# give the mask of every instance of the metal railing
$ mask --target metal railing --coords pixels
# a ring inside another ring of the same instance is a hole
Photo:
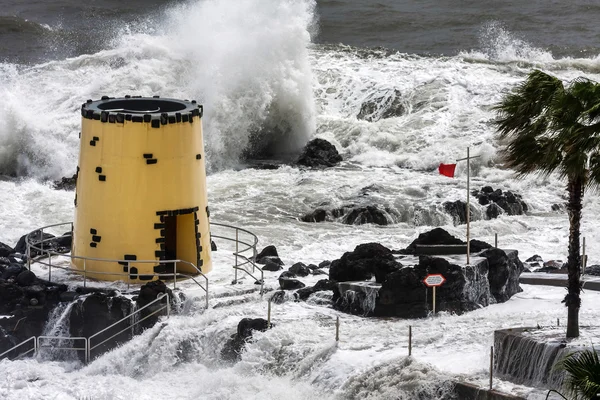
[[[37,341],[35,336],[34,336],[16,345],[11,348],[0,354],[0,360],[5,358],[9,353],[25,345],[30,342],[33,342],[33,348],[30,349],[24,352],[19,354],[11,360],[15,360],[28,354],[33,352],[34,354],[37,353]]]
[[[261,287],[260,292],[262,296],[264,289],[264,273],[262,269],[255,264],[257,252],[258,237],[253,233],[247,230],[230,225],[211,222],[211,227],[213,226],[236,230],[234,238],[218,235],[211,233],[211,238],[221,239],[227,241],[235,243],[235,250],[233,253],[235,259],[234,270],[234,274],[235,274],[233,283],[237,283],[238,279],[238,270],[248,275],[260,283]],[[253,275],[257,269],[260,273],[260,280]],[[248,236],[248,239],[240,239],[240,234]],[[252,272],[248,271],[248,266],[252,266]]]
[[[38,355],[41,350],[46,349],[54,351],[84,351],[85,363],[87,363],[89,359],[88,356],[89,355],[88,348],[88,342],[87,338],[83,337],[75,337],[53,336],[40,336],[36,337],[33,337],[27,340],[35,339],[37,344],[37,351]],[[41,342],[44,340],[53,341],[83,341],[83,347],[74,347],[74,343],[72,347],[65,347],[61,345],[48,345],[44,346]]]
[[[68,271],[72,271],[83,275],[83,287],[87,285],[88,274],[97,275],[123,276],[127,284],[127,290],[130,291],[131,279],[131,263],[141,263],[139,264],[150,263],[173,264],[175,270],[171,273],[159,273],[145,274],[159,279],[163,278],[172,279],[173,283],[173,289],[176,289],[177,282],[177,278],[190,279],[200,287],[206,293],[206,307],[208,308],[209,289],[208,278],[196,265],[188,261],[178,259],[168,260],[134,260],[112,259],[77,256],[72,254],[68,254],[55,251],[52,247],[59,239],[69,236],[65,235],[54,237],[44,238],[44,230],[61,226],[69,225],[73,233],[73,222],[66,222],[45,226],[27,235],[25,239],[26,243],[27,267],[31,269],[32,254],[37,254],[37,257],[33,260],[37,263],[48,267],[48,281],[52,282],[52,269],[56,268]],[[90,270],[86,267],[88,261],[114,263],[127,266],[127,272],[111,272]],[[53,264],[52,257],[65,257],[71,260],[83,260],[83,270],[78,269],[71,266],[64,266]],[[183,264],[189,267],[204,279],[204,286],[196,280],[193,275],[176,271],[179,264]]]
[[[155,300],[118,321],[94,334],[87,338],[86,345],[87,350],[86,357],[87,362],[91,360],[91,352],[108,341],[129,330],[140,324],[143,321],[155,315],[164,310],[166,310],[167,319],[170,315],[170,301],[167,293],[160,293]],[[92,340],[129,319],[129,324],[124,328],[94,345],[92,345]],[[140,319],[132,323],[130,319],[153,305],[162,301],[166,296],[166,301],[165,305],[155,310],[151,313]]]
[[[146,305],[124,317],[118,321],[107,327],[88,337],[39,336],[33,336],[0,354],[0,360],[13,351],[25,345],[30,342],[33,342],[33,348],[17,355],[13,360],[20,358],[31,353],[38,354],[41,349],[50,349],[54,351],[84,351],[84,359],[87,364],[91,359],[91,351],[97,348],[103,344],[128,330],[132,329],[145,320],[165,310],[167,318],[170,316],[170,300],[167,293],[159,293],[156,299]],[[92,346],[92,340],[111,329],[128,320],[130,321],[125,328],[96,344]],[[81,340],[85,343],[82,347],[69,346],[65,347],[61,345],[42,345],[42,340],[74,341]],[[132,318],[155,304],[163,301],[166,298],[166,303],[141,319],[131,322]]]

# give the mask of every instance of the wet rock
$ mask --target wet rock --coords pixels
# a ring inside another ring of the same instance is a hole
[[[323,279],[318,281],[314,286],[302,288],[295,292],[295,296],[301,300],[305,300],[309,298],[313,293],[320,291],[331,291],[335,290],[336,286],[336,282],[331,281],[327,279]]]
[[[15,252],[13,248],[1,242],[0,243],[0,257],[7,257],[10,255]]]
[[[227,361],[234,362],[240,359],[245,343],[251,339],[254,331],[261,331],[263,332],[270,328],[267,320],[260,318],[255,319],[247,318],[243,318],[238,324],[237,330],[225,344],[221,352],[221,358]]]
[[[49,250],[57,250],[59,246],[55,242],[45,241],[55,237],[54,235],[46,233],[41,234],[39,230],[30,233],[21,237],[17,243],[14,249],[15,253],[26,254],[27,249],[26,240],[28,234],[30,238],[30,244],[36,247],[42,247],[41,241],[44,241],[43,248]],[[33,257],[39,255],[38,251],[32,249],[31,256]]]
[[[384,226],[394,223],[396,212],[391,208],[378,205],[360,205],[348,204],[341,207],[328,209],[321,207],[316,208],[315,210],[300,217],[300,220],[304,222],[330,222],[338,220],[343,223],[349,225],[359,225],[371,223]]]
[[[368,243],[357,246],[353,252],[347,252],[338,260],[334,260],[331,264],[329,272],[329,278],[334,281],[342,282],[349,281],[357,281],[368,280],[377,274],[381,277],[386,272],[395,268],[397,264],[391,251],[378,243]]]
[[[267,264],[268,262],[275,263],[279,265],[285,265],[280,259],[277,252],[276,247],[271,245],[265,247],[262,251],[258,253],[255,259],[256,263],[261,264]]]
[[[268,260],[265,265],[261,268],[264,271],[278,271],[284,268],[279,264],[275,262]]]
[[[211,241],[211,251],[217,251],[218,249],[216,244],[212,239]]]
[[[318,264],[318,268],[321,269],[325,268],[329,268],[331,264],[331,261],[329,260],[325,260]]]
[[[283,290],[292,290],[299,289],[305,287],[305,284],[300,281],[296,279],[284,277],[284,278],[280,277],[279,280],[280,288]]]
[[[310,269],[303,263],[299,262],[294,264],[289,268],[289,272],[290,272],[296,276],[304,277],[309,275],[311,273]]]
[[[543,262],[543,259],[537,254],[527,259],[526,262]]]
[[[397,251],[397,253],[404,254],[416,254],[416,247],[419,245],[457,245],[466,244],[463,241],[449,234],[448,232],[441,228],[434,228],[433,230],[420,234],[407,248]]]
[[[33,285],[37,278],[35,274],[32,272],[28,270],[24,270],[17,275],[16,279],[16,283],[20,285],[21,286],[26,286]]]
[[[387,225],[393,222],[393,218],[389,217],[388,210],[379,208],[378,206],[365,206],[363,207],[358,207],[351,210],[343,217],[342,222],[349,225],[360,225],[369,223],[373,223],[379,225]]]
[[[370,95],[362,104],[356,119],[372,122],[379,121],[377,120],[401,116],[405,114],[405,107],[402,100],[401,92],[397,89],[391,90],[383,90]]]
[[[6,267],[2,273],[1,278],[1,279],[9,281],[14,281],[20,273],[26,270],[26,268],[21,264],[16,263],[12,263],[7,267]]]
[[[317,168],[332,167],[342,161],[342,157],[338,152],[334,145],[323,139],[317,138],[307,143],[296,163],[302,166]]]
[[[461,313],[499,302],[504,302],[521,290],[518,284],[518,280],[523,268],[516,251],[506,251],[492,247],[484,242],[470,242],[479,254],[475,262],[468,266],[456,264],[453,260],[442,257],[419,256],[418,265],[404,266],[395,260],[391,251],[383,246],[370,244],[352,253],[347,253],[339,260],[333,261],[330,270],[330,279],[341,281],[360,281],[356,283],[339,283],[333,298],[335,307],[344,311],[369,316],[392,316],[410,318],[427,316],[430,308],[431,298],[425,298],[425,286],[422,280],[430,273],[441,273],[447,280],[438,290],[438,309],[456,313]],[[428,232],[424,233],[400,253],[413,254],[418,244],[462,244],[460,240],[450,235],[440,227]],[[372,276],[376,276],[376,282],[370,281]]]
[[[493,219],[504,213],[508,215],[522,215],[528,211],[528,206],[522,199],[522,195],[508,191],[504,192],[500,189],[495,190],[490,186],[483,186],[480,191],[474,190],[472,193],[478,200],[481,205],[489,204],[486,210],[486,215],[488,219]]]
[[[312,269],[312,274],[315,275],[328,275],[328,273],[320,269],[314,269],[313,271]]]
[[[504,302],[511,298],[513,295],[522,291],[519,285],[518,279],[524,268],[522,263],[518,258],[516,252],[509,252],[508,254],[504,251],[497,248],[489,248],[478,255],[486,258],[488,262],[488,278],[490,291],[496,302]]]
[[[131,338],[132,334],[132,330],[128,329],[130,321],[128,319],[119,323],[118,322],[133,311],[131,301],[125,297],[119,296],[110,296],[104,293],[96,292],[78,300],[72,308],[69,318],[69,332],[71,336],[78,337],[89,337],[116,323],[115,327],[97,336],[91,344],[94,345],[108,340],[92,351],[92,357],[96,356],[109,350],[125,342]],[[124,331],[110,339],[110,337],[122,330]]]
[[[158,280],[156,281],[152,281],[147,283],[142,286],[136,300],[137,308],[139,309],[146,306],[159,297],[157,296],[168,294],[169,301],[174,305],[174,299],[172,291],[166,285],[163,281]],[[158,302],[142,311],[140,314],[140,318],[145,320],[140,325],[143,330],[151,327],[158,322],[160,316],[165,314],[167,312],[165,311],[158,312],[159,309],[164,308],[168,300],[164,297],[163,300]]]
[[[495,203],[491,203],[486,209],[486,215],[488,219],[494,219],[496,218],[503,213],[503,209],[498,205]]]
[[[54,189],[59,190],[64,190],[71,191],[75,190],[77,178],[77,173],[70,177],[64,177],[59,180],[53,182]]]
[[[271,301],[275,304],[283,304],[285,301],[285,291],[281,290],[277,291],[271,296]]]
[[[466,224],[466,211],[467,203],[461,200],[458,200],[453,202],[444,202],[443,205],[445,211],[452,216],[455,225]],[[473,220],[473,216],[475,215],[476,211],[472,204],[470,206],[471,220]]]

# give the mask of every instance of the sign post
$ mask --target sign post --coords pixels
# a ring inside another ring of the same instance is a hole
[[[436,312],[436,287],[441,286],[446,280],[444,276],[440,274],[428,274],[423,281],[424,284],[428,287],[432,287],[433,289],[433,314],[437,313]]]

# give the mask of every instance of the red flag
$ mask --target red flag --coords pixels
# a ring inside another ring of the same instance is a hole
[[[455,170],[456,166],[456,164],[445,164],[441,163],[438,169],[440,174],[444,175],[448,177],[454,177]]]

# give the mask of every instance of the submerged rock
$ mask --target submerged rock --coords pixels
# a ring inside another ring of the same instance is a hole
[[[397,89],[388,90],[390,89],[371,94],[362,104],[361,108],[357,116],[357,119],[371,122],[375,122],[381,119],[385,119],[404,115],[406,111],[402,99],[401,92]]]

